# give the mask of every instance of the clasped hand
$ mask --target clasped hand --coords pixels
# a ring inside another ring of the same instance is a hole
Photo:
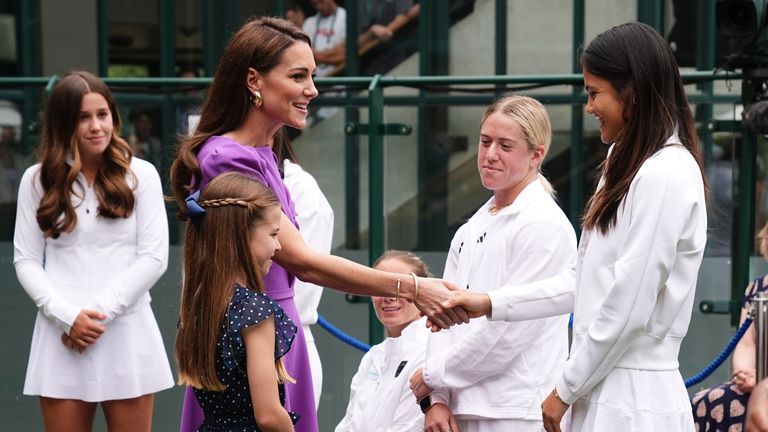
[[[463,324],[467,323],[469,319],[484,316],[491,316],[492,308],[490,297],[485,293],[477,293],[466,291],[458,290],[453,284],[448,285],[453,290],[448,292],[448,298],[440,304],[441,307],[448,310],[460,311]],[[447,327],[441,325],[429,316],[426,327],[431,328],[432,332],[436,332]]]
[[[71,349],[82,353],[101,336],[106,329],[105,325],[98,322],[107,318],[105,314],[97,311],[84,309],[79,313],[70,329],[69,333],[62,333],[61,340],[64,345]]]
[[[468,323],[470,317],[463,307],[445,307],[444,303],[450,299],[453,293],[460,292],[458,287],[451,283],[443,280],[432,278],[419,278],[420,289],[416,299],[415,304],[422,314],[428,316],[428,324],[435,331],[442,329],[446,329],[455,324]]]

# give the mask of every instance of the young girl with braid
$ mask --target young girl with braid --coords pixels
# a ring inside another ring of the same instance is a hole
[[[176,353],[181,383],[192,387],[204,413],[204,421],[198,431],[293,431],[298,416],[284,410],[284,382],[294,382],[284,369],[280,358],[287,353],[296,334],[297,328],[279,304],[266,294],[263,279],[271,264],[274,253],[280,250],[278,235],[280,229],[281,207],[273,192],[259,180],[236,173],[228,173],[215,177],[201,193],[194,194],[186,200],[189,221],[186,226],[184,249],[184,275],[179,328],[176,343]]]

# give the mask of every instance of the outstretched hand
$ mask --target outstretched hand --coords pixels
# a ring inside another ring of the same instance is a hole
[[[447,308],[442,304],[451,297],[451,292],[460,290],[456,286],[449,282],[443,280],[432,278],[419,278],[420,289],[415,304],[422,314],[427,316],[431,325],[439,328],[446,329],[455,324],[468,323],[469,317],[466,311],[462,307]]]
[[[443,308],[455,310],[458,309],[464,311],[469,319],[484,316],[490,316],[492,308],[490,297],[485,293],[479,293],[464,291],[450,291],[448,300],[442,303]],[[442,328],[431,320],[427,320],[427,326],[434,332],[438,331]]]

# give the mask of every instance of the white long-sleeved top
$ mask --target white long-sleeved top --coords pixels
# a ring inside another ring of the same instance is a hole
[[[491,322],[483,318],[430,335],[424,371],[425,383],[435,389],[436,398],[448,401],[453,413],[459,418],[511,419],[541,420],[540,403],[550,390],[565,361],[568,347],[567,316],[562,316],[511,323],[505,322]],[[444,278],[470,291],[487,292],[506,285],[520,284],[549,278],[564,272],[573,274],[576,262],[576,240],[574,230],[561,210],[537,180],[528,185],[512,204],[494,216],[489,213],[491,199],[458,230],[452,242],[446,264]]]
[[[601,387],[599,398],[610,398],[616,406],[632,407],[637,401],[630,397],[622,400],[623,392],[601,384],[604,379],[625,380],[614,371],[634,370],[633,378],[647,382],[661,379],[659,374],[640,374],[636,372],[675,372],[670,378],[679,377],[677,359],[680,344],[689,324],[696,280],[706,238],[706,214],[701,174],[692,156],[681,145],[675,135],[667,141],[665,148],[646,162],[630,186],[630,193],[619,211],[616,228],[605,237],[597,232],[583,232],[579,248],[577,298],[572,355],[557,386],[559,395],[569,404]],[[494,320],[515,320],[549,316],[555,311],[569,310],[574,301],[573,293],[559,283],[561,275],[535,283],[506,287],[491,293]],[[676,381],[651,384],[656,391],[635,392],[634,397],[644,399],[643,409],[654,411],[662,404],[671,411],[679,410],[675,395],[685,395],[685,389]],[[661,429],[672,430],[680,425],[673,415]],[[579,418],[593,421],[606,413],[581,414]],[[591,409],[599,405],[588,404],[581,407]],[[639,413],[635,421],[644,417]]]
[[[409,388],[409,379],[415,370],[423,366],[424,356],[429,331],[426,327],[426,317],[410,323],[402,332],[400,337],[387,339],[371,348],[362,358],[358,371],[352,379],[350,397],[345,416],[336,428],[334,432],[422,432],[424,428],[424,417]]]
[[[334,212],[325,196],[314,178],[297,164],[284,160],[284,182],[290,193],[295,206],[301,236],[306,244],[313,250],[324,253],[330,253],[333,238]],[[295,302],[301,318],[301,323],[305,328],[305,334],[310,324],[316,324],[318,317],[317,309],[321,299],[323,288],[297,279],[294,285],[295,297]]]
[[[128,184],[134,188],[135,209],[129,218],[108,219],[98,216],[98,200],[93,189],[87,186],[84,176],[80,174],[73,187],[75,192],[71,197],[77,216],[77,223],[73,232],[61,234],[57,239],[45,238],[37,223],[36,214],[43,192],[39,177],[40,163],[31,167],[25,172],[20,185],[14,240],[14,263],[18,279],[22,286],[44,316],[66,334],[81,310],[87,308],[99,310],[108,316],[107,322],[119,315],[130,313],[150,303],[148,291],[166,270],[168,257],[168,229],[160,179],[151,163],[132,157],[131,168],[134,175],[127,175]]]
[[[573,342],[569,359],[557,385],[557,393],[569,405],[592,390],[613,368],[648,370],[677,370],[679,348],[690,322],[697,278],[706,242],[707,220],[704,189],[700,169],[691,154],[679,144],[678,136],[672,136],[661,150],[644,162],[631,184],[627,195],[617,214],[615,227],[605,235],[593,230],[583,232],[579,248],[574,314]]]

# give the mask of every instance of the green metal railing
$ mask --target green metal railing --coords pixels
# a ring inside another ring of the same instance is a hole
[[[384,137],[387,131],[384,121],[385,106],[422,106],[426,104],[469,105],[484,105],[490,103],[502,91],[514,89],[518,86],[572,86],[571,91],[557,93],[535,94],[543,103],[572,105],[571,132],[571,169],[576,170],[573,174],[569,207],[574,226],[578,228],[576,217],[582,209],[584,200],[584,173],[579,170],[585,156],[578,145],[583,136],[582,105],[586,98],[581,88],[583,81],[580,73],[545,75],[441,76],[398,77],[392,76],[317,78],[318,87],[337,86],[368,89],[366,94],[337,97],[319,97],[317,104],[368,108],[368,124],[366,129],[370,154],[369,165],[369,258],[372,263],[385,249],[384,175],[383,171]],[[172,112],[173,104],[189,99],[172,93],[173,88],[210,85],[211,78],[181,78],[160,77],[156,78],[103,78],[114,89],[118,89],[117,98],[122,102],[154,102],[164,106],[164,112]],[[739,103],[738,95],[713,95],[711,82],[718,80],[739,80],[743,77],[738,74],[715,73],[711,70],[683,73],[684,82],[698,84],[704,91],[689,95],[690,102],[708,107],[714,103]],[[58,76],[45,77],[0,77],[0,97],[20,101],[27,97],[31,87],[42,87],[48,92],[58,80]],[[752,240],[746,241],[751,225],[744,222],[737,246],[737,253],[744,254],[744,260],[734,257],[736,262],[747,262]],[[421,90],[421,94],[410,96],[406,95],[387,96],[384,89],[392,87],[410,87]],[[478,89],[479,94],[450,94],[451,86],[486,85],[488,89]],[[754,182],[749,183],[750,175],[740,177],[740,191],[754,190]],[[748,268],[733,269],[740,272],[738,289],[746,285]],[[166,90],[152,94],[137,94],[130,92],[150,88],[162,88]],[[711,129],[703,126],[701,133],[704,143],[711,142]],[[442,90],[438,93],[426,90],[438,85]],[[23,88],[23,90],[3,90],[9,87]],[[169,124],[169,116],[164,115],[164,124]],[[751,193],[739,194],[742,200]],[[350,118],[349,123],[356,124],[356,118]],[[741,166],[749,173],[754,171]]]

